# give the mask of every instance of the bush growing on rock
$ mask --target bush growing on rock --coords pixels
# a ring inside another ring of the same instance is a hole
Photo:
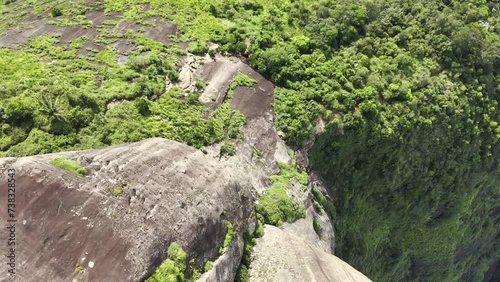
[[[148,278],[145,282],[170,282],[185,281],[184,272],[186,268],[186,264],[187,256],[180,245],[174,241],[169,247],[167,251],[167,258],[155,271],[152,276]]]
[[[292,200],[288,194],[287,189],[292,179],[295,179],[303,185],[307,184],[307,174],[305,174],[306,179],[304,184],[304,173],[298,173],[295,168],[292,168],[285,164],[280,164],[281,170],[279,174],[269,177],[273,185],[259,197],[259,201],[256,206],[256,211],[264,217],[264,223],[278,226],[286,222],[292,222],[300,218],[305,218],[305,209],[303,203],[298,203]]]
[[[58,17],[63,15],[62,10],[58,7],[54,7],[56,8],[52,9],[51,14],[52,17]]]
[[[209,49],[206,43],[205,42],[195,41],[197,42],[192,42],[190,43],[188,48],[188,52],[195,54],[203,54],[207,53]]]

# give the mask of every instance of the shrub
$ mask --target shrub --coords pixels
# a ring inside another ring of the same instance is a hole
[[[167,258],[155,271],[152,276],[145,280],[145,282],[154,282],[177,281],[184,281],[184,271],[186,267],[186,262],[187,256],[180,245],[174,241],[169,247],[167,251]]]
[[[222,146],[221,149],[221,155],[227,155],[232,156],[234,155],[236,151],[236,147],[234,143],[232,141],[228,140],[226,140]]]
[[[319,189],[315,188],[313,188],[312,192],[317,201],[314,201],[315,208],[320,212],[320,208],[323,208],[331,218],[333,218],[335,214],[335,209],[333,203],[325,197]]]
[[[200,90],[204,90],[205,89],[207,85],[205,81],[201,79],[198,79],[195,84],[195,87]]]
[[[231,138],[236,138],[240,133],[242,129],[246,122],[246,119],[244,115],[239,111],[234,111],[229,123],[228,132],[228,136]]]
[[[196,92],[189,93],[189,95],[187,97],[186,102],[190,105],[200,105],[199,98],[201,94],[199,92],[195,91]]]
[[[150,101],[142,96],[134,101],[136,107],[139,113],[143,116],[148,116],[150,113]]]
[[[305,218],[305,209],[302,203],[295,203],[286,192],[291,179],[294,178],[301,184],[307,184],[307,173],[305,176],[306,178],[304,183],[304,173],[299,173],[294,169],[285,164],[280,164],[281,170],[279,175],[270,176],[270,179],[273,184],[266,192],[259,197],[259,201],[256,207],[256,211],[262,215],[266,224],[278,226],[285,222],[292,222],[300,218]]]
[[[256,82],[257,81],[244,74],[240,72],[238,74],[233,80],[229,87],[226,95],[226,99],[229,99],[233,97],[234,93],[234,89],[239,86],[241,86],[252,87]]]
[[[63,15],[62,11],[59,7],[55,7],[57,8],[52,9],[51,14],[52,17],[58,17]]]
[[[77,263],[75,266],[75,273],[79,273],[83,272],[84,268],[83,267],[80,263]]]
[[[295,204],[290,198],[287,193],[285,188],[281,186],[276,186],[269,189],[260,197],[259,202],[256,206],[257,211],[263,215],[265,220],[265,223],[273,225],[278,226],[286,222],[292,222],[300,218],[305,218],[305,211],[303,206]]]
[[[113,196],[118,197],[123,193],[123,185],[121,184],[119,185],[115,188],[113,192]]]
[[[236,238],[237,234],[232,225],[228,220],[226,224],[227,226],[227,232],[223,243],[219,250],[219,254],[222,254],[226,248],[230,245],[232,241]]]
[[[317,220],[315,219],[313,219],[313,228],[317,235],[320,236],[321,236],[321,228]]]
[[[212,261],[208,261],[205,263],[204,270],[206,272],[207,272],[211,270],[213,268],[214,264]]]
[[[186,254],[178,243],[174,242],[169,246],[169,247],[167,251],[167,257],[172,260],[174,261],[175,265],[181,269],[185,268],[186,264],[187,255]]]
[[[190,43],[188,48],[188,52],[195,54],[203,54],[207,53],[209,49],[206,43],[205,42],[197,41],[196,42],[192,42]]]
[[[76,161],[70,160],[63,158],[56,158],[48,162],[52,165],[70,172],[75,174],[79,176],[84,176],[87,174],[87,170],[79,165]]]
[[[5,116],[8,122],[16,124],[20,124],[33,118],[35,107],[32,105],[34,104],[32,100],[19,97],[15,97],[17,98],[12,98],[6,101],[3,107]]]
[[[249,281],[249,275],[247,267],[245,265],[241,264],[236,274],[235,281],[238,282],[245,282]]]

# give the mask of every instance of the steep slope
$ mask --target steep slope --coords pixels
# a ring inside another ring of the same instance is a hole
[[[149,276],[165,257],[167,247],[173,242],[179,243],[187,253],[189,259],[195,259],[194,268],[202,268],[206,261],[216,259],[227,232],[226,224],[230,222],[239,237],[246,230],[251,220],[250,214],[253,209],[252,188],[242,171],[205,156],[198,150],[179,143],[158,138],[103,149],[19,158],[0,158],[0,183],[7,183],[7,169],[16,169],[16,227],[17,281],[139,281]],[[83,178],[48,163],[57,156],[78,161],[88,172]],[[234,276],[239,260],[238,255],[221,270],[229,277]],[[0,210],[6,211],[7,193],[0,193]],[[7,238],[7,228],[1,228],[0,237]],[[0,222],[3,227],[8,223],[3,215]]]
[[[375,0],[335,1],[326,0],[280,1],[255,0],[215,1],[204,0],[166,1],[9,0],[0,2],[0,45],[18,49],[0,49],[0,156],[18,156],[101,147],[155,137],[169,138],[191,145],[221,159],[230,156],[236,165],[247,162],[253,185],[264,193],[266,218],[278,224],[304,216],[302,195],[320,209],[327,208],[330,219],[337,223],[337,255],[377,281],[478,281],[489,277],[500,256],[499,202],[500,104],[500,4],[496,1]],[[216,62],[226,52],[248,58],[248,64],[276,86],[275,97],[262,84],[240,92],[234,88],[235,99],[226,98],[238,70],[250,70],[242,61],[230,59]],[[329,196],[323,191],[311,197],[309,188],[291,202],[290,197],[300,194],[301,171],[310,169],[318,172],[330,183]],[[277,142],[278,135],[300,152],[299,166],[289,163],[268,182],[263,171],[277,173],[278,167],[272,158],[279,154],[286,163],[286,147]],[[272,110],[258,103],[255,110],[246,93],[265,93],[260,102],[273,104]],[[192,54],[199,54],[193,65],[206,67],[207,73],[197,76],[191,65]],[[310,148],[311,164],[309,168],[305,151]]]
[[[259,282],[272,281],[278,282],[297,281],[338,282],[367,282],[372,281],[365,276],[340,259],[331,254],[326,252],[291,233],[270,225],[265,225],[263,237],[258,239],[253,254],[254,259],[249,272],[251,281]]]

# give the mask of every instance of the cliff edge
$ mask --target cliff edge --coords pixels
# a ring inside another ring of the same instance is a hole
[[[252,188],[242,171],[206,156],[202,152],[186,145],[160,138],[155,138],[135,143],[125,144],[101,149],[43,155],[20,158],[0,158],[0,183],[7,183],[7,169],[15,169],[16,197],[16,280],[25,282],[36,281],[140,281],[148,277],[166,257],[166,249],[174,241],[180,244],[186,252],[189,260],[194,259],[194,264],[199,267],[208,260],[215,260],[218,256],[219,248],[226,236],[228,220],[240,236],[246,229],[253,206]],[[50,164],[54,157],[77,161],[88,173],[84,176],[79,176]],[[7,193],[0,193],[0,208],[2,215],[6,214]],[[233,276],[239,263],[237,258],[223,269]],[[0,238],[7,238],[7,228],[0,228]],[[0,225],[7,226],[6,218],[1,216]]]

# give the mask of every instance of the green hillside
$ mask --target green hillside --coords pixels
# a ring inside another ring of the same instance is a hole
[[[65,150],[92,148],[156,137],[166,137],[198,147],[226,140],[225,130],[242,126],[240,115],[227,104],[212,112],[197,101],[202,87],[186,98],[182,90],[175,87],[165,94],[165,76],[172,81],[178,79],[180,57],[185,53],[179,45],[185,44],[191,53],[208,53],[208,41],[219,44],[217,51],[248,57],[249,64],[275,83],[276,128],[284,132],[287,144],[300,149],[314,139],[309,156],[312,169],[320,172],[329,183],[335,209],[337,255],[375,281],[481,281],[488,268],[500,255],[500,85],[500,3],[496,1],[428,0],[281,1],[245,0],[209,1],[110,0],[96,1],[19,1],[0,3],[0,41],[11,38],[35,21],[46,20],[43,24],[54,27],[69,26],[92,30],[98,35],[92,39],[82,36],[68,40],[55,36],[35,37],[15,48],[0,48],[0,156],[22,156]],[[155,27],[154,18],[178,24],[176,31],[161,39],[148,39],[147,28]],[[117,64],[117,51],[107,45],[126,39],[132,46],[127,64]],[[99,25],[87,20],[92,11],[101,11],[109,18]],[[119,31],[124,22],[137,25],[138,31]],[[317,123],[325,123],[324,131],[315,136],[313,130]],[[115,100],[126,101],[108,110],[107,105]],[[96,48],[84,47],[90,39]]]

